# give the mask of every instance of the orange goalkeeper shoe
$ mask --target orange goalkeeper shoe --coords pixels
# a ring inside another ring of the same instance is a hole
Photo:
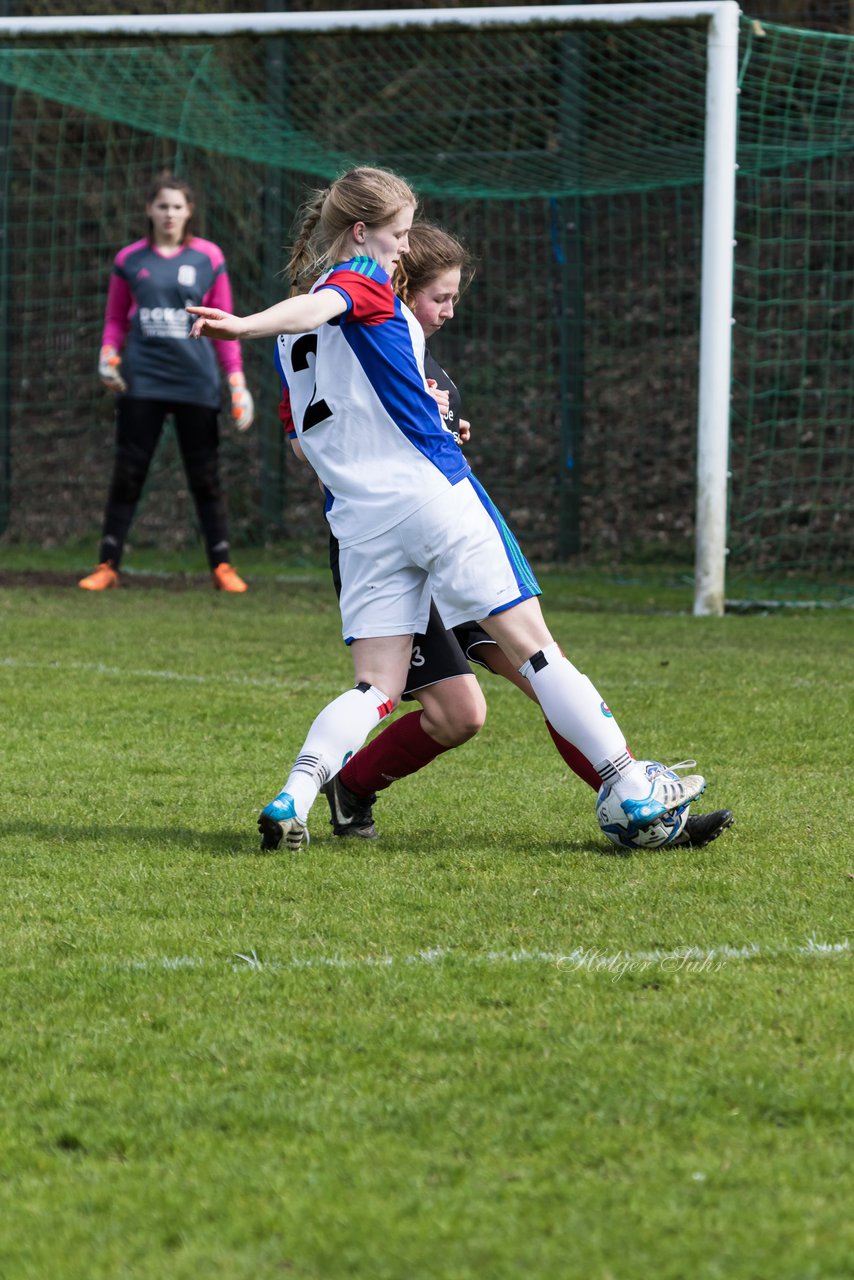
[[[231,593],[242,593],[247,591],[247,585],[229,563],[221,563],[212,570],[213,580],[215,589]]]
[[[78,586],[84,590],[97,591],[119,587],[119,574],[110,563],[105,562],[98,565],[94,572],[79,581]]]

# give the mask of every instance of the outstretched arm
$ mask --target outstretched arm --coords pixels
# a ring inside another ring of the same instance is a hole
[[[347,310],[347,300],[337,290],[328,288],[313,294],[302,295],[284,300],[264,311],[247,317],[235,316],[218,308],[189,306],[185,309],[197,317],[190,332],[193,338],[207,337],[223,339],[244,339],[270,337],[283,333],[307,333]]]

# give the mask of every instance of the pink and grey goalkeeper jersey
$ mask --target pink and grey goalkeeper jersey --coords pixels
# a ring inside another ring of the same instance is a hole
[[[190,340],[191,318],[184,308],[189,304],[214,306],[232,311],[231,288],[222,251],[216,244],[193,236],[178,253],[168,257],[157,250],[147,238],[122,248],[115,259],[109,288],[102,342],[116,347],[122,354],[121,374],[128,385],[128,394],[134,398],[168,400],[220,408],[220,379],[216,356],[225,374],[242,371],[240,344],[235,341]]]
[[[282,382],[281,418],[288,434],[298,439],[307,459],[325,486],[327,521],[342,548],[380,535],[469,474],[470,469],[426,387],[424,371],[424,335],[416,319],[394,294],[388,274],[373,260],[362,256],[337,265],[315,284],[313,291],[334,288],[347,302],[347,311],[307,334],[278,336],[275,359]]]

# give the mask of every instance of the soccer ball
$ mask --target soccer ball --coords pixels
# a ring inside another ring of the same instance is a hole
[[[599,791],[596,804],[596,815],[601,829],[611,842],[623,849],[659,848],[672,843],[685,829],[690,805],[686,803],[674,810],[666,813],[647,827],[640,829],[628,818],[611,786],[606,784]],[[661,776],[678,781],[678,775],[659,762],[651,761],[639,761],[644,767],[650,782]]]

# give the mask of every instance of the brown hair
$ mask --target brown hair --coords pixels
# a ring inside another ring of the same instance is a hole
[[[195,234],[194,221],[195,201],[191,186],[187,181],[168,171],[163,171],[153,179],[146,192],[145,201],[146,207],[154,201],[161,191],[168,188],[182,192],[191,210],[191,214],[185,226],[183,241],[184,245]],[[153,224],[151,219],[147,218],[149,240],[153,239]]]
[[[300,211],[297,222],[296,234],[287,269],[290,277],[292,294],[305,292],[316,277],[345,256],[349,232],[356,222],[362,221],[369,227],[381,225],[391,220],[403,209],[417,204],[417,198],[405,180],[386,170],[368,167],[358,167],[340,176],[327,188],[313,192]]]
[[[395,272],[394,283],[395,290],[406,305],[412,307],[416,296],[444,271],[459,268],[461,275],[458,297],[470,283],[474,273],[474,266],[469,251],[463,243],[439,227],[428,222],[417,222],[411,227],[409,233],[409,250],[401,259]]]

